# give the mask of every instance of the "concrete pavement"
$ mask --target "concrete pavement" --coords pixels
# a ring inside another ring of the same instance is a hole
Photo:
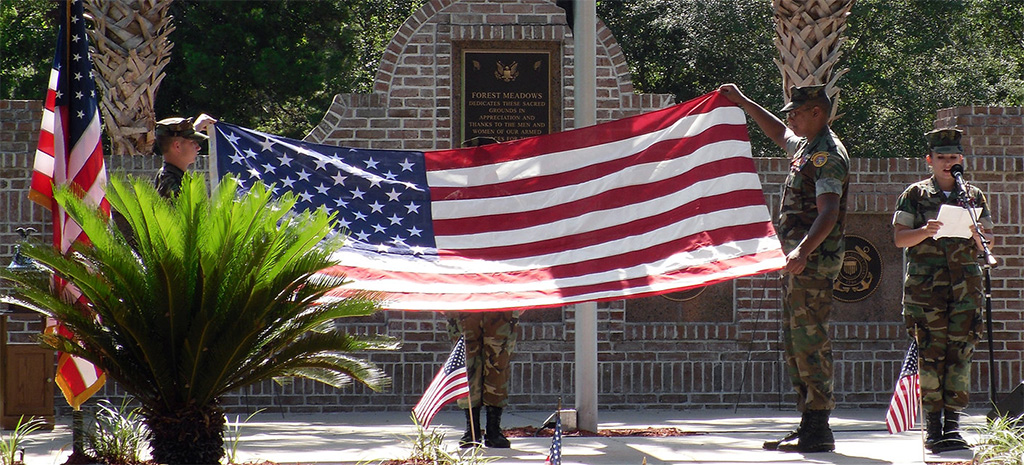
[[[683,464],[768,464],[779,465],[804,463],[827,464],[917,464],[971,460],[971,453],[967,451],[925,456],[921,449],[922,436],[918,430],[891,435],[885,430],[883,409],[841,410],[834,412],[832,423],[837,445],[834,453],[801,454],[763,451],[760,445],[766,440],[779,438],[799,423],[798,414],[771,409],[741,410],[735,413],[731,410],[663,410],[599,411],[599,429],[670,427],[697,434],[675,437],[565,437],[563,441],[563,465],[621,465],[646,463],[650,465]],[[351,413],[304,415],[259,414],[240,427],[236,462],[269,461],[292,464],[376,464],[384,460],[409,458],[415,430],[407,412],[357,412]],[[54,431],[33,433],[27,441],[26,465],[60,465],[71,451],[70,418],[61,418]],[[512,438],[512,449],[481,449],[493,465],[542,464],[551,444],[551,437]],[[464,423],[462,412],[449,406],[436,416],[432,425],[445,435],[445,448],[454,451]],[[503,427],[540,426],[551,412],[509,410],[503,418]],[[984,412],[970,412],[965,419],[965,437],[970,441],[977,439],[970,426],[983,423]]]

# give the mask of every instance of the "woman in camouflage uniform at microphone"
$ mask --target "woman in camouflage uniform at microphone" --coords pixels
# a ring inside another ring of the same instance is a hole
[[[983,238],[988,239],[993,225],[984,195],[980,189],[968,185],[965,193],[952,174],[954,165],[963,165],[961,131],[949,128],[926,133],[929,150],[926,160],[934,174],[929,178],[911,185],[899,196],[893,220],[895,245],[906,249],[907,272],[904,283],[903,314],[910,335],[919,342],[919,374],[923,406],[926,413],[926,448],[933,453],[970,448],[958,431],[959,412],[967,407],[970,382],[970,362],[981,330],[982,274],[978,260]],[[981,208],[978,218],[979,232],[971,225],[971,237],[950,237],[939,233],[943,224],[936,219],[942,205]]]

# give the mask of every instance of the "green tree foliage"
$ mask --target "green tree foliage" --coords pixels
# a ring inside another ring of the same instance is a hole
[[[394,341],[386,337],[350,335],[334,324],[337,318],[370,315],[378,309],[374,295],[358,294],[339,299],[324,299],[327,292],[345,284],[342,278],[317,275],[318,271],[337,263],[331,256],[344,238],[329,235],[335,220],[322,209],[315,212],[289,213],[297,200],[289,193],[274,201],[268,187],[257,184],[246,195],[237,195],[238,181],[228,176],[208,195],[205,178],[188,173],[178,196],[172,201],[161,198],[149,180],[112,177],[106,197],[131,227],[124,233],[65,186],[55,193],[58,203],[81,225],[93,244],[79,246],[67,258],[50,244],[26,244],[22,251],[37,262],[43,272],[0,269],[0,276],[15,283],[10,296],[0,296],[0,302],[16,303],[63,322],[76,337],[75,341],[54,333],[39,336],[44,346],[83,358],[103,369],[116,384],[140,403],[149,431],[154,461],[164,464],[217,464],[223,456],[224,413],[218,402],[221,396],[253,384],[286,377],[302,377],[340,388],[357,381],[379,391],[389,384],[386,375],[375,365],[352,354],[368,350],[395,349]],[[50,284],[50,274],[61,277],[82,291],[89,303],[88,312],[79,305],[66,302]],[[130,247],[125,234],[135,236],[136,247]]]
[[[351,86],[349,79],[358,53],[349,24],[353,15],[343,0],[287,1],[177,0],[170,6],[176,29],[171,35],[174,46],[170,62],[164,71],[168,74],[157,93],[157,115],[194,115],[205,112],[227,121],[300,139],[319,120],[337,92]]]
[[[842,88],[840,112],[846,114],[835,124],[852,156],[864,157],[913,157],[922,155],[926,149],[922,135],[933,128],[937,109],[971,105],[1005,105],[1018,106],[1024,104],[1024,3],[1017,0],[859,0],[852,11],[841,65],[851,70],[840,82]]]
[[[838,69],[851,68],[839,82],[841,118],[833,125],[854,157],[915,157],[924,151],[922,134],[932,128],[937,109],[966,105],[1024,105],[1024,3],[1017,0],[858,0],[852,11]],[[772,43],[773,33],[771,2],[756,0],[616,0],[599,2],[599,14],[617,37],[632,67],[634,85],[642,92],[675,94],[680,102],[715,89],[719,83],[734,82],[751,98],[773,111],[782,105],[781,79],[772,59],[778,57]],[[755,155],[779,155],[780,151],[757,131],[751,131]]]
[[[781,76],[772,59],[778,57],[772,42],[774,32],[770,2],[762,0],[613,0],[598,2],[598,15],[613,32],[629,61],[634,85],[640,92],[673,94],[682,102],[714,90],[722,83],[737,83],[746,95],[770,109],[782,107]],[[777,156],[781,151],[766,137],[756,131],[750,131],[755,153],[762,156]]]
[[[351,88],[337,92],[354,92],[369,93],[372,89],[374,79],[384,51],[396,32],[406,19],[424,4],[428,0],[391,0],[351,1],[354,14],[352,26],[356,33],[357,48],[360,52],[358,66],[353,75]]]
[[[175,45],[157,101],[157,115],[193,115],[205,112],[230,122],[289,137],[301,138],[318,123],[338,93],[369,90],[384,47],[401,24],[424,0],[253,0],[241,2],[233,0],[176,0],[171,7],[176,29],[171,38]]]
[[[56,4],[51,0],[21,0],[11,1],[0,1],[0,99],[16,99],[39,100],[44,99],[55,50],[56,32],[55,21],[53,15]]]

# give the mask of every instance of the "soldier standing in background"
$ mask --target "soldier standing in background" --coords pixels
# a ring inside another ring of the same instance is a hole
[[[845,147],[829,127],[831,103],[822,85],[791,88],[791,101],[780,110],[786,115],[788,125],[748,98],[732,83],[719,87],[720,93],[745,111],[768,137],[791,156],[791,169],[784,187],[777,231],[787,257],[783,275],[783,331],[787,369],[797,394],[797,408],[802,414],[799,428],[780,440],[764,442],[763,449],[797,452],[825,452],[834,450],[834,437],[829,425],[829,415],[835,404],[833,393],[833,360],[829,329],[829,321],[833,303],[833,285],[840,271],[844,254],[844,235],[849,173],[849,158]]]
[[[926,159],[933,173],[931,177],[911,185],[898,198],[893,220],[895,245],[906,249],[907,272],[904,283],[903,314],[910,335],[919,342],[919,376],[923,407],[926,414],[926,432],[925,447],[933,453],[970,448],[959,432],[959,412],[968,406],[971,358],[981,330],[982,272],[977,258],[984,238],[990,240],[993,225],[984,195],[980,189],[970,185],[964,193],[951,173],[951,167],[963,163],[961,131],[947,127],[926,134],[929,150]],[[943,225],[936,219],[942,205],[981,209],[978,222],[982,230],[978,231],[971,225],[971,237],[935,237]]]
[[[157,174],[154,181],[158,191],[163,197],[169,198],[177,195],[180,190],[183,175],[190,165],[194,163],[201,148],[200,144],[209,138],[203,131],[211,124],[217,121],[204,113],[195,119],[176,117],[163,119],[157,122],[154,130],[156,138],[153,148],[154,153],[163,157],[164,162]]]
[[[165,198],[174,198],[180,190],[183,175],[190,165],[194,163],[201,148],[200,144],[208,139],[204,131],[211,124],[215,123],[216,119],[202,113],[195,121],[191,118],[171,117],[156,122],[154,127],[155,141],[152,149],[154,154],[162,156],[164,163],[155,176],[154,183],[159,194]],[[115,226],[133,249],[137,249],[137,240],[127,220],[120,211],[111,211],[111,218]]]
[[[475,446],[474,440],[492,448],[510,448],[510,441],[502,434],[501,417],[507,402],[511,371],[510,364],[517,337],[516,328],[519,317],[519,311],[498,311],[468,312],[448,312],[448,329],[453,341],[457,341],[459,337],[465,337],[467,375],[470,392],[469,397],[457,400],[459,407],[465,409],[467,425],[464,435],[460,438],[459,445],[464,448]],[[486,410],[486,431],[481,430],[481,406]]]
[[[514,350],[517,337],[516,329],[520,311],[494,311],[472,312],[447,312],[449,333],[453,342],[465,336],[467,377],[470,391],[469,398],[458,399],[459,407],[465,409],[467,427],[459,442],[461,448],[473,447],[482,441],[485,446],[493,448],[510,448],[510,442],[503,434],[501,426],[502,412],[507,403],[510,375],[510,363]],[[475,137],[464,142],[462,147],[474,147],[496,143],[495,139],[488,137]],[[481,431],[481,409],[483,405],[487,413],[486,431]]]

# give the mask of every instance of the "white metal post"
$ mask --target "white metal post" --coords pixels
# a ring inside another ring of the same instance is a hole
[[[573,96],[574,118],[574,128],[596,125],[596,2],[592,0],[576,0],[574,6],[574,89]],[[576,386],[575,407],[577,411],[577,427],[582,430],[597,431],[598,378],[597,343],[597,302],[588,302],[575,305],[575,368]]]

